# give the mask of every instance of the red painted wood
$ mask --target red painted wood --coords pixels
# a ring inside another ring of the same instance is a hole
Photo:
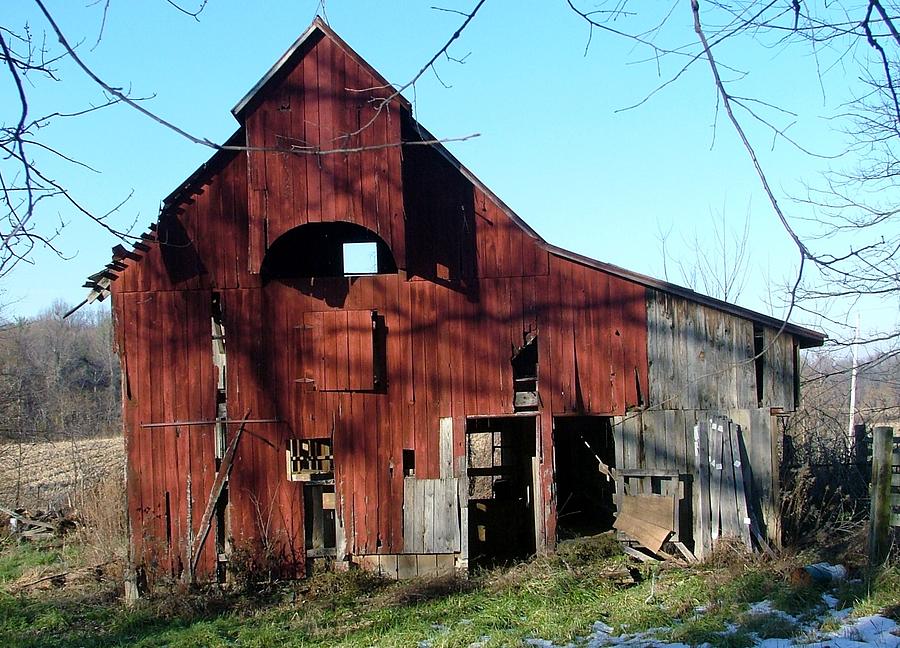
[[[618,414],[637,404],[636,369],[646,398],[648,372],[645,291],[640,286],[549,253],[432,147],[392,147],[322,156],[269,152],[219,154],[166,226],[183,230],[191,246],[153,246],[113,284],[117,334],[133,398],[123,403],[129,464],[128,503],[136,559],[171,571],[185,555],[178,541],[165,548],[164,497],[170,492],[173,537],[186,531],[186,475],[191,474],[195,525],[214,475],[213,428],[143,429],[140,422],[212,419],[216,408],[210,337],[211,292],[220,292],[225,313],[229,418],[275,418],[279,423],[249,425],[237,451],[229,489],[230,534],[240,546],[251,546],[263,532],[272,536],[294,574],[303,571],[302,486],[286,480],[284,454],[288,439],[333,437],[339,507],[350,552],[403,552],[403,448],[415,450],[417,477],[439,477],[439,418],[453,417],[454,456],[464,456],[466,416],[512,414],[514,391],[510,359],[527,332],[537,333],[539,362],[541,487],[545,502],[545,534],[553,539],[552,416],[571,413]],[[372,73],[327,37],[311,44],[293,67],[247,111],[243,127],[250,146],[277,146],[295,142],[324,148],[389,144],[418,137],[410,118],[393,103],[358,135],[347,135],[376,115],[372,98],[385,91],[347,92],[378,85]],[[401,271],[388,275],[263,284],[258,274],[267,245],[289,229],[317,220],[347,220],[367,227],[387,241]],[[373,309],[386,324],[387,387],[374,392]],[[197,571],[210,577],[215,569],[214,543],[207,543]]]

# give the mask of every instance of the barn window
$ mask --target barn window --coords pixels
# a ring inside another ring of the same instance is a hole
[[[757,407],[763,407],[766,394],[764,393],[765,371],[765,338],[762,326],[755,324],[753,326],[754,354],[754,363]]]
[[[352,223],[338,221],[305,224],[292,229],[277,238],[269,247],[262,265],[262,280],[326,277],[345,277],[365,275],[396,273],[397,267],[389,246],[377,233]]]
[[[318,479],[332,479],[334,467],[331,439],[326,438],[318,439],[288,439],[286,452],[287,458],[287,476],[290,481],[310,481]]]
[[[527,333],[523,346],[519,348],[511,359],[513,372],[514,388],[514,410],[519,411],[537,410],[539,401],[537,386],[538,376],[538,357],[537,336],[533,333]]]
[[[377,244],[373,242],[360,242],[356,243],[343,243],[343,271],[345,275],[365,275],[378,273],[378,265]]]
[[[413,449],[403,449],[402,452],[403,474],[404,477],[415,477],[415,453]]]

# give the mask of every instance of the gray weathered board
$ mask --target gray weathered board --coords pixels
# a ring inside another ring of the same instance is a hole
[[[693,512],[709,508],[712,495],[710,483],[706,492],[700,489],[701,477],[710,482],[710,439],[705,426],[700,437],[695,440],[695,425],[702,420],[707,426],[709,417],[721,416],[723,421],[730,420],[740,428],[735,449],[729,443],[731,467],[736,461],[740,463],[746,510],[739,505],[734,494],[735,517],[742,523],[746,517],[756,520],[762,533],[770,543],[779,544],[780,522],[777,504],[778,484],[777,458],[778,454],[777,433],[768,407],[717,411],[687,410],[652,410],[631,412],[624,416],[614,418],[615,468],[627,470],[639,469],[662,473],[673,471],[690,477],[685,485],[685,498],[682,502],[680,538],[695,547],[695,553],[702,556],[704,543],[708,551],[712,532],[711,517],[706,527],[700,524],[701,517]],[[739,488],[732,473],[726,480],[732,489]],[[649,483],[640,488],[642,492],[650,492]],[[722,463],[720,449],[718,463]],[[739,537],[745,537],[742,529]]]
[[[754,334],[752,322],[667,293],[648,289],[649,406],[674,410],[692,410],[725,411],[735,409],[752,409],[759,405],[795,410],[795,349],[792,337],[768,328],[763,328],[762,385],[762,401],[758,402],[756,384],[756,363],[754,359]]]
[[[457,478],[427,479],[419,479],[409,477],[404,479],[404,512],[403,516],[404,548],[405,553],[425,554],[440,553],[455,553],[460,551],[459,483]]]

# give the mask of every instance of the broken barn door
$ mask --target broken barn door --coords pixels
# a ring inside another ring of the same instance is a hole
[[[611,419],[607,417],[593,416],[554,417],[553,424],[554,431],[555,477],[557,497],[557,537],[563,539],[597,534],[612,529],[615,511],[614,499],[616,486],[614,474],[615,460]]]
[[[451,418],[441,418],[440,423],[439,440],[440,474],[439,479],[420,479],[415,477],[414,454],[412,450],[404,450],[404,497],[403,518],[404,552],[418,554],[455,554],[461,551],[461,528],[459,490],[459,480],[455,475],[453,464],[453,427]]]
[[[534,461],[536,454],[536,416],[470,418],[467,423],[468,530],[469,565],[486,565],[499,564],[528,557],[536,551]]]

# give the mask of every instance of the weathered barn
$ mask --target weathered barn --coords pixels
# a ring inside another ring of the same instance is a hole
[[[555,247],[544,241],[413,119],[408,101],[318,19],[232,111],[241,126],[226,144],[165,200],[157,225],[132,249],[116,246],[112,263],[88,280],[92,299],[111,294],[123,378],[128,510],[133,562],[152,578],[164,574],[208,580],[225,578],[233,556],[263,553],[286,575],[300,575],[319,558],[355,563],[394,576],[438,573],[482,560],[503,560],[552,549],[559,538],[608,530],[618,514],[620,530],[647,545],[662,527],[665,538],[700,554],[731,516],[762,536],[777,539],[777,419],[798,404],[798,349],[823,343],[821,334]],[[750,469],[731,473],[750,505],[710,507],[709,470],[722,470],[721,459]],[[713,443],[717,422],[726,426]]]

